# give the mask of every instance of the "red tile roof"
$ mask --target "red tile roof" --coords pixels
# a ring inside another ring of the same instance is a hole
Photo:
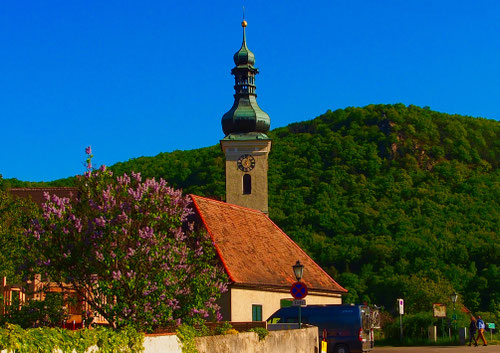
[[[66,197],[71,199],[75,199],[78,192],[78,188],[68,187],[38,187],[34,188],[13,188],[9,189],[10,193],[15,196],[28,199],[31,199],[40,206],[45,200],[44,193],[47,192],[50,194],[54,194],[60,197]]]
[[[230,279],[235,284],[262,288],[269,287],[289,288],[296,280],[293,273],[292,267],[298,259],[304,266],[304,275],[302,281],[308,286],[309,290],[334,293],[343,293],[347,291],[337,283],[276,225],[263,212],[194,195],[190,195],[197,211],[203,223],[214,242],[216,249]]]

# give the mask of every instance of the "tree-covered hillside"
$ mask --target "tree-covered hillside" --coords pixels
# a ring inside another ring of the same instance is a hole
[[[365,301],[391,308],[396,297],[405,297],[408,311],[430,310],[432,302],[449,302],[449,294],[455,289],[466,306],[473,310],[500,312],[500,125],[497,121],[438,113],[425,108],[397,105],[372,105],[362,108],[349,108],[326,113],[315,119],[276,129],[270,133],[273,143],[269,165],[270,217],[295,240],[342,285],[350,290],[346,302]],[[155,157],[142,157],[111,166],[115,172],[121,173],[133,170],[149,177],[162,177],[188,193],[224,198],[224,158],[219,145],[206,148],[161,154]],[[63,180],[52,183],[56,185],[69,184],[72,180]]]
[[[431,302],[449,302],[449,294],[455,289],[463,296],[465,304],[472,310],[498,311],[500,302],[500,204],[500,124],[495,121],[439,113],[413,106],[398,105],[391,106],[375,105],[329,112],[313,120],[278,129],[272,133],[275,139],[270,166],[270,189],[271,217],[305,248],[331,274],[350,290],[350,300],[366,301],[391,307],[398,296],[405,297],[411,311],[429,310]]]

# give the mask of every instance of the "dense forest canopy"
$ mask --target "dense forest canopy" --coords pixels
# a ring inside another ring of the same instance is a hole
[[[439,113],[426,108],[397,104],[370,106],[329,111],[317,118],[273,130],[270,135],[273,141],[269,164],[269,187],[270,217],[296,241],[342,285],[349,289],[345,302],[364,301],[392,308],[396,297],[405,297],[408,311],[429,311],[433,302],[449,302],[449,294],[456,289],[463,303],[471,310],[500,312],[500,123],[492,120]],[[206,148],[160,154],[154,157],[143,157],[116,164],[110,168],[117,173],[136,171],[147,177],[162,177],[185,192],[225,199],[224,158],[219,145]],[[72,178],[49,183],[53,185],[72,185]],[[23,186],[28,184],[14,180],[4,180],[11,186]]]

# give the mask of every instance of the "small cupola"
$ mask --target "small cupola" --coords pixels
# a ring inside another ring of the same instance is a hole
[[[234,54],[233,59],[236,66],[244,66],[248,65],[253,66],[255,63],[255,55],[248,48],[246,42],[246,35],[245,28],[247,27],[247,23],[244,19],[242,22],[243,32],[243,40],[241,48]]]

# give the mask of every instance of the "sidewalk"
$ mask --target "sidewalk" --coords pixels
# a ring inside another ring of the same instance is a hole
[[[500,353],[500,345],[493,345],[483,346],[481,345],[477,347],[461,346],[430,346],[408,347],[375,347],[372,353],[463,353],[491,353],[493,352]]]

